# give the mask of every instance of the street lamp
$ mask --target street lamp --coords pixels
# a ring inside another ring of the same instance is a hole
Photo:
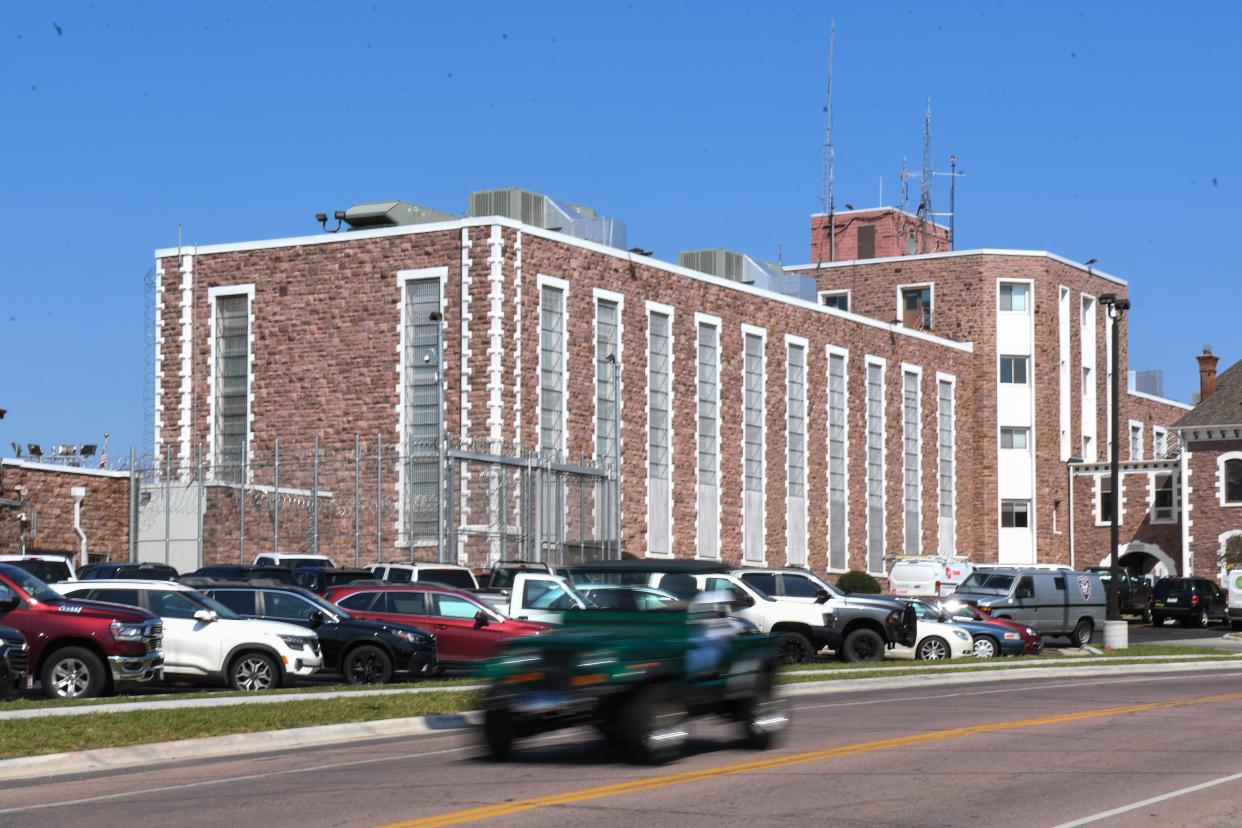
[[[1122,621],[1119,606],[1119,524],[1120,494],[1119,471],[1120,433],[1119,388],[1120,380],[1119,371],[1120,325],[1125,313],[1132,306],[1129,300],[1112,293],[1100,295],[1099,299],[1113,323],[1111,334],[1111,428],[1110,461],[1111,493],[1110,540],[1110,578],[1111,590],[1106,589],[1107,605],[1107,620],[1105,634],[1105,644],[1123,648],[1127,646],[1127,629]],[[1120,645],[1109,640],[1114,636],[1120,636]]]

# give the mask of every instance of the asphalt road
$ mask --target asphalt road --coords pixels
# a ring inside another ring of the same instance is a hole
[[[1174,794],[1090,823],[1094,825],[1242,825],[1242,669],[1216,672],[1176,676],[1149,675],[1105,680],[1073,679],[795,698],[791,737],[778,749],[760,753],[741,749],[733,726],[711,721],[694,722],[689,756],[665,768],[631,767],[586,731],[569,731],[535,740],[503,765],[482,759],[472,736],[455,734],[75,777],[29,783],[9,783],[0,790],[0,826],[88,824],[95,828],[165,823],[186,826],[260,825],[266,827],[494,824],[500,825],[699,826],[831,823],[835,826],[886,826],[1021,823],[1027,826],[1055,826]]]

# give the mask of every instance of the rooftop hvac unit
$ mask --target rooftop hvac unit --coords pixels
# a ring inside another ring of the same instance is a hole
[[[398,200],[353,205],[345,212],[345,220],[353,230],[368,228],[412,225],[454,220],[459,217],[449,213]]]
[[[713,248],[678,252],[678,264],[689,269],[735,281],[743,281],[743,254],[721,248]]]
[[[721,248],[711,248],[678,252],[678,264],[689,269],[754,286],[762,289],[812,302],[816,301],[816,288],[814,277],[798,274],[786,274],[775,264],[758,260],[748,255]]]
[[[622,222],[600,216],[594,209],[519,188],[508,188],[469,193],[467,216],[474,217],[499,216],[516,220],[529,225],[559,232],[612,247],[626,248],[626,227]]]

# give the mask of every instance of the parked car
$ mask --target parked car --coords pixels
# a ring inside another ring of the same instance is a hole
[[[360,568],[334,568],[303,567],[292,570],[298,585],[318,594],[323,594],[332,587],[345,585],[361,581],[374,582],[375,578],[369,570]]]
[[[1104,588],[1098,574],[1061,567],[1032,566],[1028,567],[986,567],[980,566],[954,591],[953,598],[977,605],[982,612],[996,618],[1013,620],[1038,630],[1042,636],[1067,636],[1074,645],[1082,647],[1089,643],[1096,628],[1103,626],[1106,609]]]
[[[954,620],[987,622],[1011,630],[1020,636],[1024,644],[1024,653],[1028,655],[1037,655],[1042,649],[1042,638],[1035,628],[1009,619],[995,618],[982,612],[974,605],[951,598],[943,598],[930,602],[935,606],[939,607],[949,614]]]
[[[314,633],[290,624],[244,619],[227,607],[183,584],[143,580],[94,580],[58,585],[53,588],[66,597],[108,602],[143,608],[161,617],[164,626],[165,678],[227,684],[237,690],[254,691],[274,689],[285,683],[289,677],[304,677],[313,674],[322,664],[319,641]]]
[[[15,628],[0,625],[0,698],[9,698],[28,688],[29,681],[29,647],[23,634]]]
[[[78,580],[115,579],[119,578],[151,580],[177,581],[179,574],[176,569],[166,564],[146,562],[98,562],[82,567],[78,574]]]
[[[917,616],[917,640],[913,646],[898,644],[890,649],[890,655],[899,658],[910,658],[923,661],[932,661],[966,657],[974,655],[973,639],[969,631],[957,624],[949,622],[946,616],[923,602],[909,601],[909,605]]]
[[[164,660],[162,646],[163,626],[159,618],[146,610],[110,604],[66,599],[45,583],[21,569],[0,563],[0,623],[18,629],[30,644],[29,661],[31,673],[39,678],[44,694],[54,698],[85,698],[115,691],[126,685],[147,683],[161,676]]]
[[[1242,630],[1242,569],[1234,569],[1227,573],[1225,581],[1227,596],[1227,612],[1231,627],[1235,631]]]
[[[1147,624],[1152,621],[1150,596],[1152,592],[1152,585],[1143,577],[1135,574],[1125,567],[1118,567],[1118,603],[1120,611],[1123,615],[1139,615]],[[1088,567],[1086,571],[1097,572],[1106,589],[1106,596],[1112,592],[1110,567]]]
[[[508,618],[485,604],[471,593],[432,584],[416,585],[365,584],[333,587],[324,596],[326,600],[347,610],[353,617],[396,624],[407,624],[431,632],[436,638],[438,664],[444,667],[460,668],[474,666],[494,654],[501,644],[511,638],[548,630],[547,625]]]
[[[901,596],[940,597],[951,595],[958,585],[968,577],[974,568],[971,562],[963,557],[903,556],[895,560],[888,574],[889,590],[892,594]]]
[[[257,566],[278,566],[290,569],[315,568],[335,568],[335,564],[328,556],[308,553],[263,553],[256,556],[252,563]]]
[[[989,658],[1001,656],[1022,656],[1026,651],[1027,647],[1022,633],[1000,623],[982,619],[977,619],[963,612],[956,615],[933,603],[917,599],[909,599],[921,620],[937,621],[949,624],[970,634],[972,645],[971,655],[980,658]],[[935,647],[928,647],[928,653],[934,652]]]
[[[190,579],[219,579],[250,581],[260,580],[281,582],[291,585],[297,585],[297,579],[294,572],[286,567],[271,566],[235,565],[209,565],[181,576],[180,580],[184,582]]]
[[[0,555],[0,562],[22,569],[38,578],[46,583],[53,583],[74,580],[74,571],[71,564],[64,557],[54,556]]]
[[[1212,581],[1205,578],[1191,577],[1187,578],[1167,577],[1157,581],[1151,599],[1153,626],[1162,626],[1167,619],[1175,619],[1185,626],[1207,627],[1214,621],[1228,621],[1229,617],[1226,594]]]
[[[376,579],[393,583],[432,582],[451,587],[467,590],[477,590],[480,586],[475,574],[467,567],[450,564],[428,563],[389,563],[373,565],[368,568]]]
[[[322,672],[339,674],[350,684],[382,684],[397,678],[417,678],[438,672],[436,639],[429,631],[409,624],[361,619],[304,588],[273,583],[263,585],[237,582],[194,580],[193,584],[202,592],[244,617],[295,624],[314,631],[319,639],[323,657]]]

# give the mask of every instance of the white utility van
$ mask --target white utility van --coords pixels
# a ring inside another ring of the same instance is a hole
[[[1228,571],[1224,579],[1223,585],[1227,594],[1227,613],[1232,629],[1236,631],[1242,630],[1242,569],[1234,569]]]
[[[947,558],[924,556],[904,556],[897,559],[888,573],[889,592],[895,595],[925,597],[941,597],[951,595],[959,584],[969,577],[974,568],[970,561],[961,557]]]

